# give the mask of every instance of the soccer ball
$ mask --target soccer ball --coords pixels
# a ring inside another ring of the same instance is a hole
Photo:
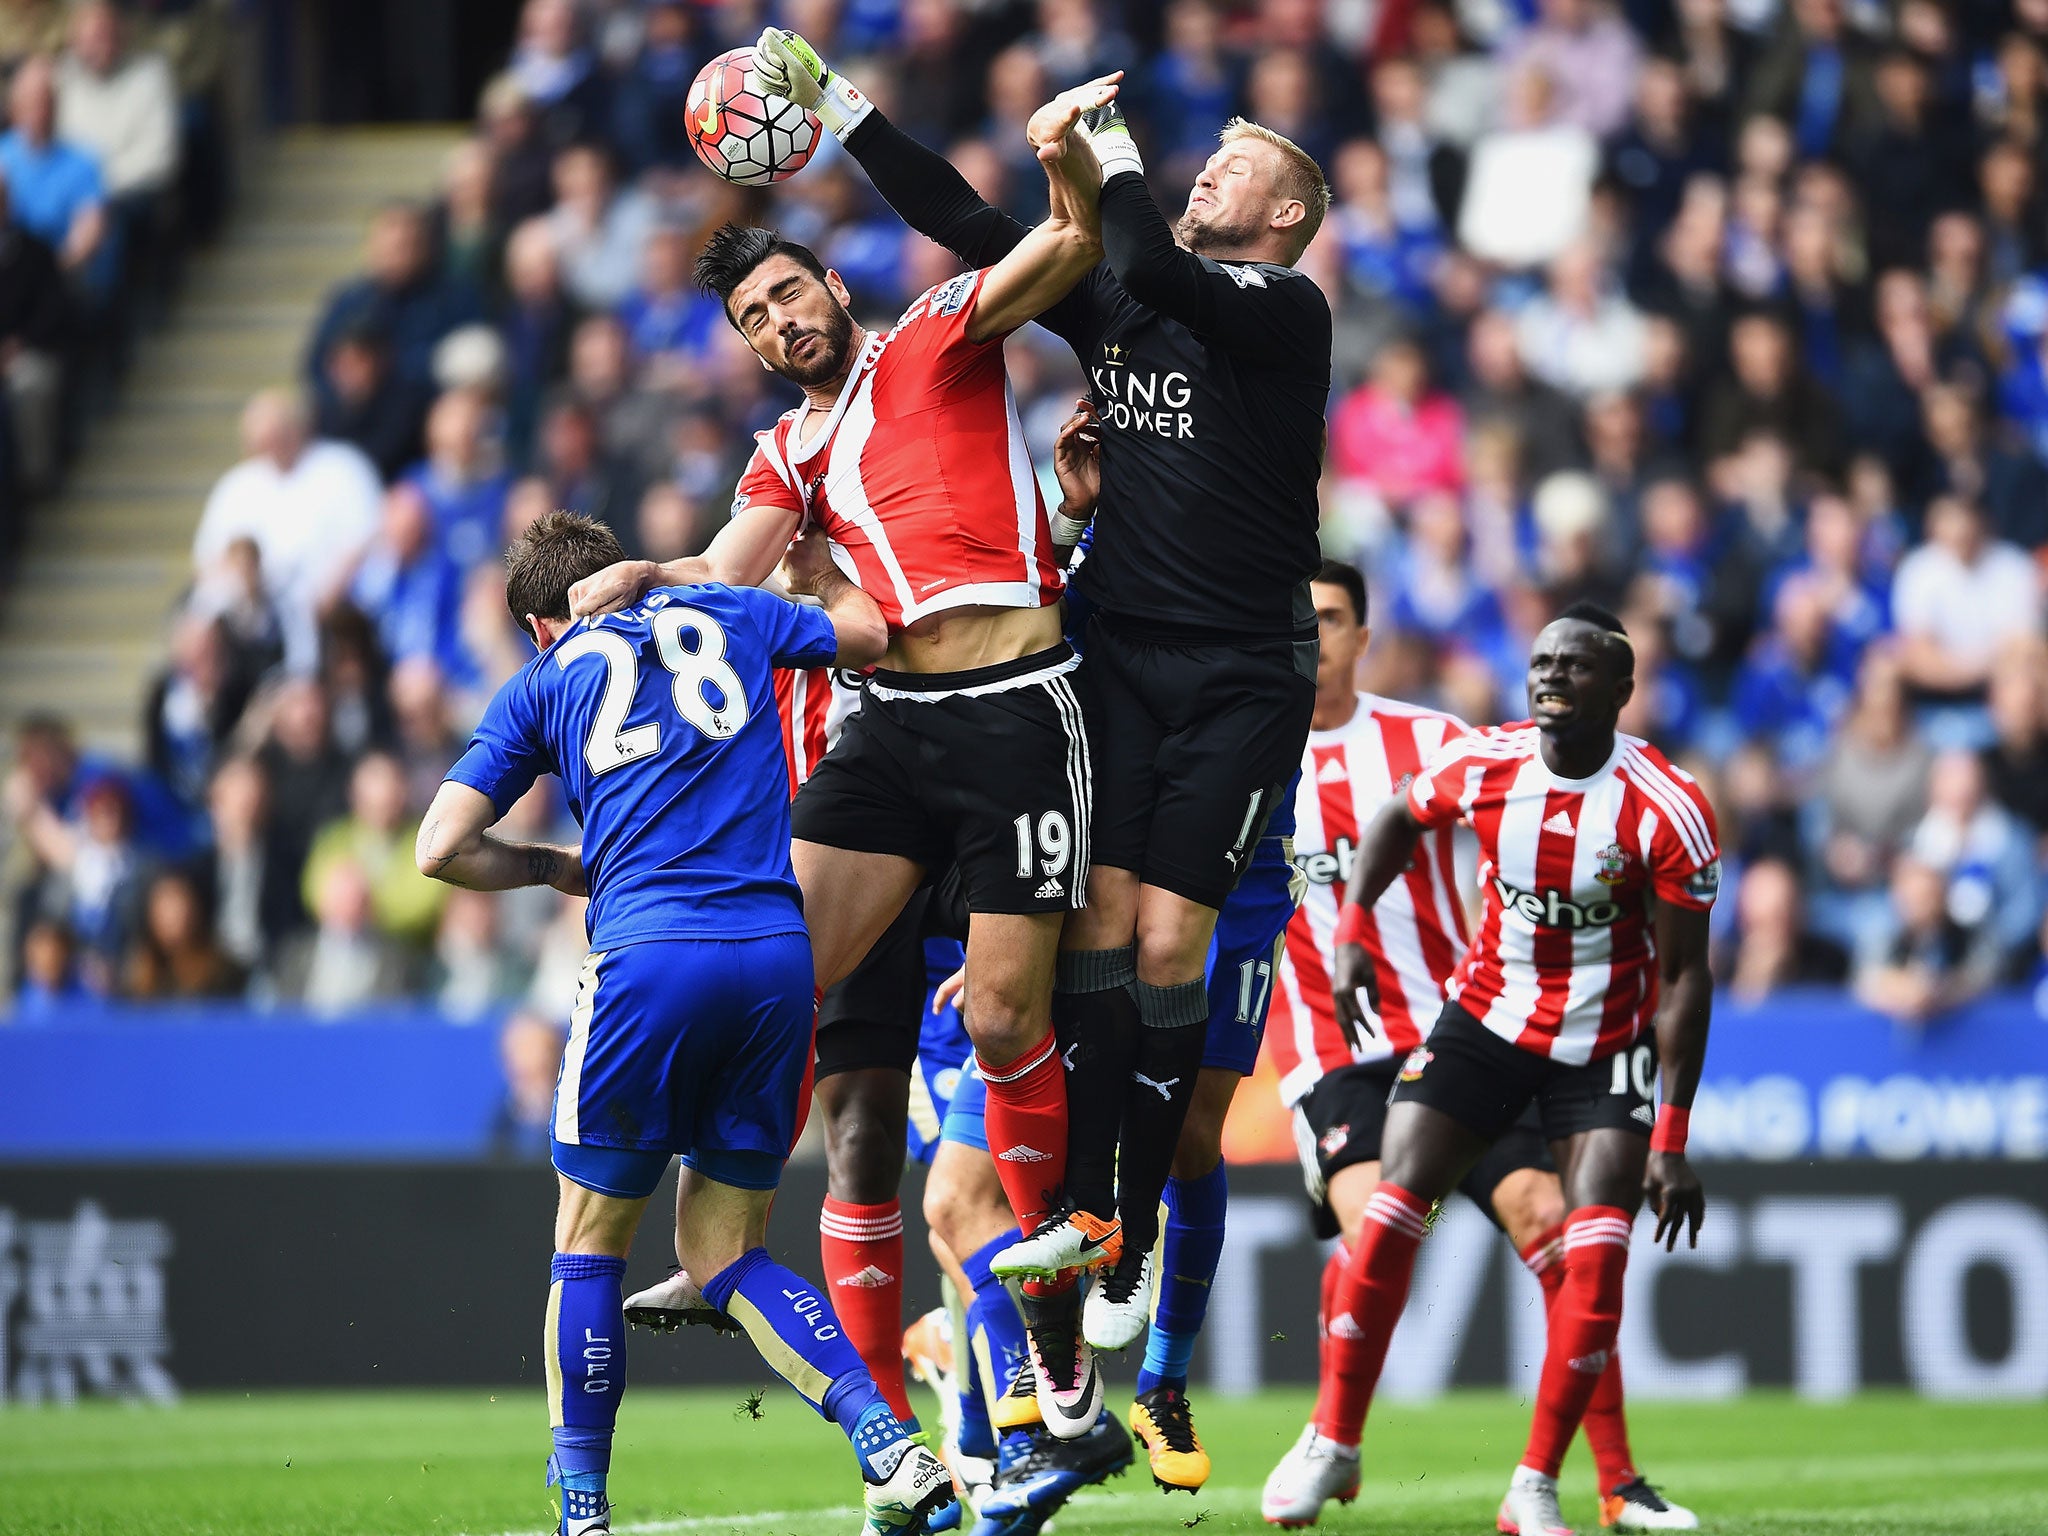
[[[712,59],[695,78],[686,100],[686,133],[699,158],[716,174],[729,182],[750,186],[766,185],[790,177],[807,163],[819,142],[820,124],[815,114],[767,91],[754,71],[752,48],[734,48]]]

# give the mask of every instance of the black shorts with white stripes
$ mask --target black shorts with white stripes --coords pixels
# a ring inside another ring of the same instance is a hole
[[[862,706],[846,722],[838,741],[798,794],[792,811],[793,835],[802,841],[909,858],[935,873],[956,862],[969,913],[1037,913],[1077,909],[1084,898],[1089,857],[1091,768],[1085,727],[1070,676],[1079,659],[1063,645],[992,667],[939,675],[876,671],[863,688]]]

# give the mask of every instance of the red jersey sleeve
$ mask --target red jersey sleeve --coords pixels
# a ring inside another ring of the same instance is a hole
[[[779,426],[756,434],[756,447],[738,483],[728,516],[735,516],[752,506],[774,506],[801,515],[807,510],[804,499],[793,482],[776,439],[780,430]]]
[[[1683,771],[1659,761],[1660,772],[1648,787],[1658,820],[1651,836],[1649,857],[1652,891],[1658,901],[1701,911],[1711,908],[1718,894],[1721,872],[1717,827],[1713,810],[1695,780]]]
[[[1427,759],[1408,787],[1407,797],[1410,813],[1421,826],[1432,829],[1449,826],[1465,815],[1463,799],[1472,747],[1478,737],[1467,734],[1450,737]]]
[[[927,387],[974,386],[1003,371],[1003,337],[991,337],[978,342],[969,339],[967,332],[982,283],[986,277],[986,270],[961,274],[930,289],[907,309],[888,339],[883,365],[890,370],[914,366]]]

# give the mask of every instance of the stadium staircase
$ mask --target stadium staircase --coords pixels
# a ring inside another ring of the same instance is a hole
[[[254,390],[295,379],[313,320],[327,289],[356,270],[368,218],[382,200],[429,193],[457,129],[289,131],[257,144],[243,160],[239,200],[220,244],[193,257],[164,328],[146,336],[116,408],[89,427],[84,448],[61,492],[37,510],[19,576],[0,600],[0,746],[24,713],[47,710],[67,716],[92,748],[133,758],[142,751],[142,709],[147,682],[164,658],[167,618],[188,577],[190,543],[212,482],[239,457],[238,417]]]

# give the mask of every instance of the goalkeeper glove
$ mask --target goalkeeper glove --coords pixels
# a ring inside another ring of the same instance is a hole
[[[769,27],[762,32],[754,52],[754,70],[767,90],[815,113],[826,128],[843,141],[872,109],[872,103],[848,81],[830,69],[806,40],[793,31]]]
[[[1112,101],[1082,113],[1081,124],[1088,134],[1100,164],[1102,181],[1106,184],[1113,175],[1134,171],[1142,176],[1144,167],[1119,101]]]

